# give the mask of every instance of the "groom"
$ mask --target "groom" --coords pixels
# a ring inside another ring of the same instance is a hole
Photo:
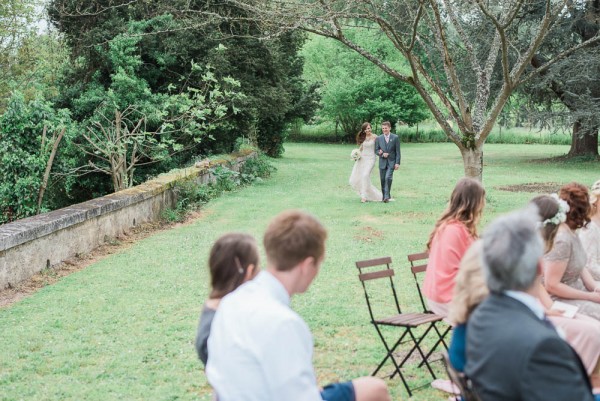
[[[399,168],[401,156],[400,151],[400,142],[397,135],[390,133],[391,127],[390,122],[386,121],[382,123],[382,130],[383,134],[378,137],[375,142],[375,154],[379,156],[379,165],[381,185],[383,196],[383,202],[387,203],[391,197],[390,193],[393,177],[393,172]]]

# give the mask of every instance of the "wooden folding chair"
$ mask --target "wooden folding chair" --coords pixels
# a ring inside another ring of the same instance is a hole
[[[460,397],[456,396],[456,401],[481,401],[480,397],[478,396],[473,387],[470,379],[463,373],[456,370],[452,365],[449,359],[447,352],[443,352],[443,360],[446,372],[451,382],[457,386],[460,392]]]
[[[423,252],[421,253],[410,254],[406,256],[410,263],[415,285],[416,285],[423,312],[432,314],[434,313],[428,309],[421,290],[420,280],[420,276],[424,274],[427,268],[427,263],[429,256],[429,252]],[[441,320],[439,324],[447,326],[441,331],[437,324],[434,325],[434,329],[438,337],[437,341],[426,356],[427,360],[436,350],[441,343],[447,351],[448,346],[444,339],[447,336],[451,329],[450,325]]]
[[[436,377],[421,346],[422,342],[435,327],[436,323],[442,320],[441,316],[429,313],[404,313],[401,309],[393,279],[394,271],[390,266],[392,261],[390,257],[373,259],[355,262],[359,272],[359,279],[363,287],[371,322],[374,326],[386,350],[386,355],[371,375],[376,375],[386,362],[390,359],[395,368],[389,378],[393,378],[398,373],[409,395],[412,396],[412,392],[402,372],[402,368],[416,350],[420,357],[423,365],[424,363],[434,380]],[[402,330],[397,340],[393,343],[387,340],[382,331],[383,326],[392,326]],[[391,297],[380,301],[374,295],[383,295],[380,291],[376,292],[370,291],[374,286],[375,280],[391,290]],[[392,304],[393,314],[381,317],[374,311],[376,306],[379,312],[381,303]],[[394,354],[400,345],[406,343],[411,344],[410,349],[399,363]],[[419,336],[415,329],[423,327],[425,331]]]

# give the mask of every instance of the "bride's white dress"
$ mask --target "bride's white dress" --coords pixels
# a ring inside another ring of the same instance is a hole
[[[370,176],[376,161],[376,156],[374,152],[375,144],[375,138],[363,141],[362,147],[361,158],[355,162],[353,168],[349,181],[351,186],[360,196],[368,201],[382,201],[382,192],[374,186],[372,185]]]

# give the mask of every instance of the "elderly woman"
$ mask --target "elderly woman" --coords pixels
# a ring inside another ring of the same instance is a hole
[[[591,209],[590,217],[591,221],[587,226],[580,229],[578,234],[587,255],[587,267],[595,280],[600,280],[600,180],[597,180],[592,186],[590,190],[590,201],[589,201]]]
[[[535,197],[532,202],[536,204],[542,217],[542,235],[545,242],[544,269],[544,285],[549,294],[555,299],[577,306],[580,313],[600,320],[600,283],[596,282],[586,267],[587,259],[585,251],[575,231],[588,224],[589,200],[587,187],[577,183],[571,183],[560,188],[558,201],[548,196]]]

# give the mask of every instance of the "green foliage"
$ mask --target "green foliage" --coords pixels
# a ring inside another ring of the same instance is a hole
[[[305,125],[300,123],[292,129],[290,131],[287,138],[288,142],[300,142],[319,143],[355,143],[355,138],[352,138],[339,131],[331,121],[326,121],[315,125]]]
[[[411,126],[425,120],[429,115],[427,107],[414,88],[388,75],[354,52],[335,42],[319,36],[311,36],[303,50],[307,63],[306,76],[308,80],[321,83],[322,107],[319,113],[320,118],[339,122],[346,135],[346,140],[351,141],[365,121],[376,123],[388,120],[393,123],[399,120]],[[354,32],[355,36],[362,41],[364,46],[385,58],[394,50],[384,47],[387,45],[359,32]]]
[[[502,128],[495,128],[486,141],[486,143],[497,144],[534,144],[567,145],[570,143],[570,136],[566,134],[556,133],[545,130],[543,131],[534,131],[522,128],[514,128],[510,129]],[[443,143],[451,141],[444,132],[444,131],[438,128],[431,128],[431,124],[426,124],[422,128],[421,126],[411,127],[403,127],[398,130],[398,134],[404,143]],[[342,142],[339,136],[335,135],[334,128],[331,124],[324,124],[316,126],[303,126],[299,133],[290,136],[289,142],[326,143],[338,143]],[[353,138],[345,143],[354,143]]]
[[[214,77],[220,81],[230,76],[240,83],[240,91],[246,95],[232,100],[227,104],[229,119],[219,121],[219,126],[201,146],[202,154],[231,152],[236,137],[252,135],[254,143],[271,156],[281,156],[286,126],[296,118],[310,119],[316,106],[316,87],[305,83],[301,78],[303,61],[298,52],[304,41],[304,34],[298,31],[286,33],[267,40],[252,38],[262,34],[260,25],[247,20],[243,23],[231,23],[209,17],[213,13],[224,10],[231,16],[243,16],[244,12],[230,5],[215,5],[210,2],[189,2],[181,0],[156,0],[149,6],[144,2],[133,2],[124,7],[111,7],[100,1],[81,3],[68,0],[51,0],[49,6],[49,13],[52,20],[66,37],[73,49],[73,59],[78,60],[65,83],[61,96],[64,105],[68,105],[95,80],[106,89],[110,84],[115,59],[106,51],[107,44],[119,36],[138,35],[139,44],[135,52],[138,62],[136,74],[146,82],[152,93],[164,93],[184,92],[190,87],[202,88],[204,84],[202,76],[194,71],[194,61],[213,68]],[[180,164],[186,164],[196,153],[185,147],[179,154]],[[125,51],[117,54],[118,59],[133,57],[132,53]],[[235,116],[233,110],[240,111]]]
[[[0,224],[17,219],[30,216],[36,213],[39,192],[50,149],[53,144],[50,139],[55,132],[70,126],[70,117],[67,110],[55,110],[50,102],[40,99],[25,101],[23,94],[15,91],[8,102],[6,111],[0,118]]]
[[[5,105],[4,100],[9,97],[12,82],[19,81],[23,75],[29,75],[28,66],[32,63],[35,58],[35,54],[32,48],[26,45],[36,36],[35,31],[35,20],[40,17],[36,11],[36,6],[40,5],[39,1],[35,0],[5,0],[0,3],[0,108],[1,111]]]
[[[544,127],[571,127],[576,134],[572,136],[572,147],[569,153],[571,156],[580,155],[598,156],[598,132],[600,128],[600,83],[598,79],[600,72],[600,42],[595,42],[563,57],[520,89],[527,103],[521,109],[528,119]],[[560,23],[547,36],[538,53],[534,55],[531,64],[536,69],[546,63],[548,59],[564,52],[568,49],[600,34],[600,4],[596,1],[579,1],[571,4],[568,13],[560,13]],[[528,14],[524,22],[532,16]]]
[[[241,172],[244,176],[254,177],[254,179],[262,179],[269,178],[276,170],[276,168],[265,154],[259,153],[256,157],[247,159],[245,163],[242,167]]]
[[[235,81],[227,78],[217,79],[210,68],[204,68],[201,88],[188,86],[185,91],[172,93],[154,93],[145,79],[140,76],[142,62],[139,50],[141,36],[118,35],[108,43],[108,50],[97,49],[110,62],[109,79],[106,84],[97,72],[88,87],[73,103],[77,115],[83,119],[82,126],[86,131],[80,147],[87,156],[81,160],[82,170],[100,172],[111,177],[115,191],[131,186],[143,178],[148,165],[160,163],[168,166],[172,155],[187,150],[197,150],[200,144],[219,126],[218,122],[228,116],[228,103],[242,98],[235,89],[240,85]],[[197,75],[203,69],[194,63],[191,70]],[[131,24],[131,30],[139,29],[136,24]]]
[[[218,166],[209,170],[211,175],[215,177],[216,181],[214,185],[217,192],[219,193],[232,191],[233,189],[241,184],[240,173],[234,171],[222,166]]]
[[[234,149],[232,149],[236,152],[250,151],[254,151],[256,150],[255,146],[252,145],[251,141],[247,138],[243,136],[237,138],[236,139],[234,143]]]
[[[235,171],[223,166],[219,166],[209,169],[210,174],[215,178],[215,182],[207,184],[198,184],[193,180],[190,179],[179,182],[175,185],[175,191],[177,199],[177,203],[175,208],[165,209],[162,214],[163,219],[170,222],[178,222],[184,220],[189,211],[198,209],[203,205],[224,193],[233,191],[243,186],[249,185],[256,182],[260,182],[264,179],[269,178],[276,169],[268,157],[261,153],[256,157],[248,158],[243,165],[240,172]]]
[[[185,219],[185,215],[179,208],[179,204],[176,209],[168,208],[164,209],[161,214],[161,219],[167,222],[172,223],[180,222],[184,220]]]

